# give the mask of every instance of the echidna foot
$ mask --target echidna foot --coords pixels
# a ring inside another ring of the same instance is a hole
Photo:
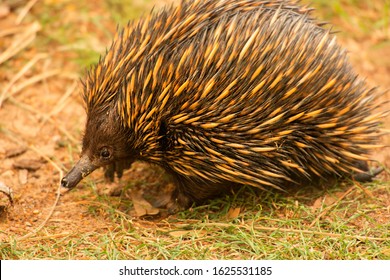
[[[383,171],[385,169],[382,167],[376,167],[378,168],[373,168],[367,171],[368,172],[363,172],[355,174],[354,174],[352,178],[357,181],[360,182],[368,182],[372,181],[372,179]]]
[[[186,209],[190,207],[192,203],[191,199],[180,191],[179,189],[176,189],[172,194],[171,200],[167,203],[165,207],[170,215]]]
[[[117,176],[117,178],[121,178],[123,174],[124,170],[129,169],[131,166],[133,162],[133,160],[120,160],[122,161],[117,161],[104,167],[105,171],[104,175],[107,180],[111,182],[113,182],[115,178],[115,173]]]
[[[352,175],[352,179],[359,182],[368,182],[372,181],[373,178],[379,174],[385,169],[381,167],[379,167],[370,169],[369,165],[367,161],[360,160],[355,162],[355,167],[362,171]]]

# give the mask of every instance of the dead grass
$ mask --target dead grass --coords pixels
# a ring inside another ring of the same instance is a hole
[[[153,5],[153,1],[134,1],[126,10],[122,0],[93,1],[55,0],[36,1],[32,0],[11,8],[10,13],[0,17],[0,181],[14,190],[14,203],[12,207],[0,192],[0,259],[390,259],[390,174],[389,169],[377,182],[361,185],[350,182],[326,190],[305,188],[288,193],[266,192],[245,188],[231,195],[159,220],[135,218],[131,200],[127,192],[118,197],[108,196],[108,190],[117,185],[129,188],[135,185],[149,186],[166,179],[159,171],[143,164],[135,164],[122,181],[109,185],[104,184],[100,170],[86,180],[83,185],[58,199],[58,183],[64,170],[68,169],[77,157],[85,119],[85,115],[79,95],[80,91],[78,80],[87,66],[96,61],[109,43],[116,26],[115,21],[124,23],[126,18],[135,18]],[[369,1],[340,0],[324,1],[311,1],[320,10],[316,13],[338,26],[340,42],[350,50],[351,59],[358,72],[367,77],[370,83],[390,89],[390,61],[384,60],[390,53],[389,1],[385,0]],[[38,161],[42,165],[38,170],[25,172],[14,167],[17,160]],[[390,167],[390,153],[389,149],[376,153],[375,158]],[[27,151],[14,157],[6,157],[7,152],[26,146]],[[390,129],[390,119],[386,119],[385,128]],[[390,100],[388,93],[383,95],[383,101]],[[385,143],[390,144],[390,138],[384,138]]]

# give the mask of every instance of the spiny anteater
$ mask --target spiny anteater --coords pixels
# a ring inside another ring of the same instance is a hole
[[[348,177],[354,172],[361,172],[360,163],[365,163],[370,149],[377,147],[380,120],[385,113],[374,113],[377,91],[368,87],[353,71],[344,51],[336,42],[334,36],[309,14],[311,9],[286,0],[269,1],[265,0],[182,1],[178,7],[170,7],[128,25],[117,33],[108,52],[89,73],[84,84],[84,97],[87,114],[87,121],[80,160],[62,180],[62,187],[73,188],[82,179],[98,167],[106,166],[106,177],[113,179],[116,172],[119,178],[124,170],[136,159],[160,165],[175,178],[176,187],[171,202],[166,206],[172,211],[187,207],[194,202],[201,202],[231,186],[250,185],[255,187],[284,189],[289,185],[332,177]]]

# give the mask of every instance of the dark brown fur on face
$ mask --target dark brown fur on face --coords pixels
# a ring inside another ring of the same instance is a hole
[[[364,81],[355,74],[345,52],[326,28],[310,16],[310,8],[300,6],[292,1],[232,0],[206,1],[184,1],[177,7],[171,7],[133,23],[118,32],[109,51],[89,73],[84,83],[84,97],[88,118],[80,162],[63,178],[62,186],[71,188],[98,167],[106,166],[106,176],[112,180],[116,171],[120,175],[135,160],[141,160],[161,166],[173,177],[176,187],[171,200],[166,206],[173,212],[224,192],[230,188],[245,184],[260,188],[285,189],[294,184],[310,183],[319,179],[350,177],[352,173],[362,171],[356,163],[369,161],[369,151],[380,146],[376,143],[381,133],[379,126],[384,113],[373,113],[377,108],[375,100],[380,93],[368,87]]]
[[[113,182],[115,172],[121,177],[124,169],[129,168],[132,162],[136,159],[135,152],[132,148],[132,138],[129,130],[125,129],[121,126],[118,114],[111,110],[104,111],[90,112],[87,121],[80,160],[62,181],[62,186],[69,188],[75,187],[79,181],[97,168],[102,167],[106,168],[105,176]]]

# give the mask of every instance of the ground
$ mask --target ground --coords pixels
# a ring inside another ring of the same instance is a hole
[[[266,194],[246,188],[238,194],[162,219],[139,218],[128,194],[122,193],[119,197],[109,195],[119,185],[128,189],[165,183],[167,178],[157,169],[140,163],[135,164],[120,182],[108,184],[103,180],[102,171],[95,172],[76,189],[56,199],[60,179],[77,159],[86,116],[80,95],[81,87],[79,80],[89,65],[97,60],[109,45],[118,23],[126,23],[125,18],[136,18],[156,4],[158,10],[166,1],[146,1],[136,0],[127,5],[118,0],[89,2],[68,0],[20,1],[0,1],[0,186],[13,192],[13,205],[4,193],[0,193],[0,257],[14,259],[70,259],[154,258],[161,259],[180,258],[184,259],[201,258],[281,258],[328,259],[353,258],[390,259],[390,182],[390,136],[384,136],[382,142],[389,147],[376,150],[372,157],[387,168],[374,184],[362,185],[350,182],[336,187],[332,190],[298,190],[290,194]],[[387,0],[369,1],[311,1],[318,10],[317,15],[331,21],[341,44],[349,50],[350,58],[357,72],[366,77],[369,84],[378,86],[385,92],[378,102],[389,109],[390,93],[390,4]],[[310,245],[303,245],[300,235],[312,237]],[[384,120],[384,129],[390,130],[390,117]],[[281,254],[276,251],[286,250],[286,246],[290,248],[290,253]]]

